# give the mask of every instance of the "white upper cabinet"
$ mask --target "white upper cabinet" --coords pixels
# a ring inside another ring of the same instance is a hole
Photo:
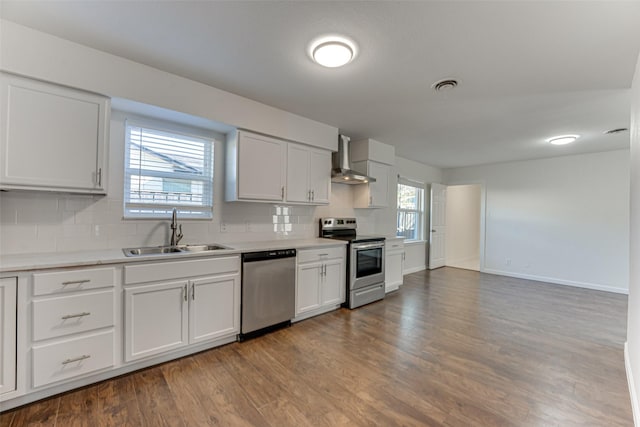
[[[288,143],[287,176],[286,202],[312,204],[317,205],[329,203],[330,185],[331,153],[326,150],[321,150],[298,144]]]
[[[315,148],[241,130],[228,134],[226,152],[226,182],[225,201],[280,202],[317,205],[329,203],[331,172],[331,151]]]
[[[110,100],[103,96],[0,72],[1,97],[2,103],[0,110],[0,146],[2,161],[0,165],[0,188],[106,194],[108,133],[110,112]]]
[[[249,201],[280,202],[284,201],[286,170],[287,143],[281,140],[244,131],[237,131],[229,134],[226,150],[226,201]]]
[[[372,161],[364,161],[360,162],[353,162],[353,168],[358,171],[376,179],[376,181],[365,184],[354,186],[353,199],[355,208],[380,208],[389,206],[389,175],[392,168],[388,165]]]

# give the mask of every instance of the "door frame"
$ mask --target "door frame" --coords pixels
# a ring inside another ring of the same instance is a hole
[[[485,272],[486,234],[486,209],[487,205],[486,200],[487,195],[486,192],[486,180],[455,180],[453,181],[445,181],[447,182],[442,184],[446,186],[467,185],[480,185],[480,252],[480,263],[479,272]],[[427,253],[427,261],[428,263],[431,242],[429,240],[429,245]],[[429,208],[429,214],[431,217],[431,211]],[[429,267],[427,263],[427,269]]]

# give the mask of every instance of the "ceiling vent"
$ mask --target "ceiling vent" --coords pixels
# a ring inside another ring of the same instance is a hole
[[[448,91],[454,89],[459,84],[458,80],[450,78],[446,78],[448,79],[443,79],[436,82],[430,86],[436,91]]]
[[[615,128],[617,129],[612,129],[604,132],[604,134],[609,135],[616,134],[628,131],[628,128]]]

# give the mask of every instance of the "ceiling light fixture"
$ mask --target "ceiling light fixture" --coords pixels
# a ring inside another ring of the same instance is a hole
[[[313,61],[325,67],[332,68],[340,67],[346,65],[355,58],[357,51],[355,43],[345,37],[339,36],[325,36],[315,40],[310,44],[309,53]]]
[[[579,135],[562,135],[560,136],[556,136],[549,139],[547,139],[547,142],[553,145],[564,145],[569,144],[573,142],[581,136]]]

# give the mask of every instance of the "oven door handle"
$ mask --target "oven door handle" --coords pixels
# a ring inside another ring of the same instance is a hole
[[[382,248],[385,246],[384,243],[380,244],[379,243],[375,243],[373,244],[353,245],[353,249],[358,250],[363,249]]]

